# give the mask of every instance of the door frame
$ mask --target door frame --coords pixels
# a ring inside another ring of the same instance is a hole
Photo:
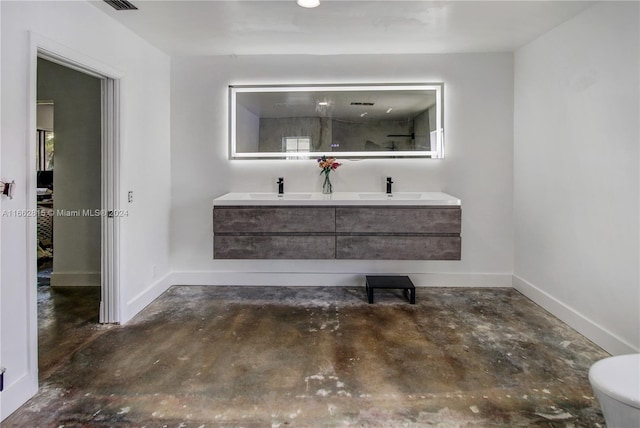
[[[64,46],[35,32],[30,32],[30,54],[29,63],[30,77],[28,95],[29,114],[27,136],[27,170],[29,174],[27,182],[27,209],[36,213],[36,175],[34,166],[36,162],[36,146],[37,59],[41,58],[95,77],[101,80],[102,103],[101,126],[101,218],[101,288],[100,323],[119,323],[121,318],[119,259],[121,246],[120,233],[120,216],[108,216],[107,213],[120,212],[120,171],[121,115],[120,96],[123,73],[93,58]],[[27,263],[27,278],[30,289],[29,298],[30,321],[33,326],[30,328],[32,351],[29,359],[37,374],[37,298],[36,293],[37,273],[37,255],[34,246],[28,246]],[[37,219],[33,217],[28,219],[27,232],[27,242],[37,242]]]
[[[2,257],[0,257],[0,301],[1,303],[2,287]],[[2,401],[2,392],[0,392],[0,422],[4,420]],[[0,101],[0,136],[2,132],[2,104]],[[0,339],[1,339],[2,325],[2,306],[0,302]],[[3,368],[2,363],[2,339],[0,342],[0,370],[4,369]],[[2,151],[0,146],[0,180],[3,180],[7,177],[3,177],[1,171],[2,161],[1,163]],[[2,235],[2,222],[0,222],[0,242]],[[2,201],[2,197],[0,197],[0,212],[1,212],[3,203]],[[0,69],[0,86],[2,81],[1,76],[2,73]],[[1,32],[0,34],[0,47],[1,45]],[[0,59],[1,57],[1,51],[0,53]],[[0,18],[1,21],[1,15]]]

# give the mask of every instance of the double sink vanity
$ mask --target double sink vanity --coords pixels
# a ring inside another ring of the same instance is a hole
[[[438,192],[361,193],[355,192],[336,192],[328,195],[319,193],[229,193],[213,200],[214,259],[354,259],[377,260],[459,260],[461,252],[461,201],[450,195]]]
[[[387,177],[387,192],[284,193],[282,177],[278,180],[279,193],[230,193],[215,199],[213,205],[214,259],[338,259],[391,260],[459,260],[461,253],[461,201],[455,197],[439,192],[391,192],[392,179]],[[229,158],[233,160],[258,159],[279,159],[295,162],[337,156],[342,159],[388,159],[393,162],[406,158],[440,159],[444,157],[444,82],[425,83],[357,84],[265,85],[229,86]],[[317,162],[310,162],[317,172]]]

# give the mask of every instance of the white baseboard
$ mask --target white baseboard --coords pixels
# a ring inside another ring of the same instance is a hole
[[[7,375],[5,372],[5,387],[1,394],[2,394],[2,406],[0,410],[0,421],[4,420],[14,412],[27,401],[37,393],[38,389],[38,384],[37,373],[27,373],[14,382],[7,384]]]
[[[345,273],[330,274],[324,273],[300,273],[258,272],[245,273],[241,272],[192,271],[170,272],[123,305],[120,314],[120,324],[126,323],[173,285],[239,286],[243,285],[250,286],[359,286],[363,284],[365,274]],[[409,275],[416,286],[421,287],[511,287],[511,274],[412,274],[392,272],[388,274],[402,274]]]
[[[149,286],[143,291],[123,305],[120,312],[120,324],[123,324],[130,320],[143,309],[157,298],[169,288],[173,283],[171,282],[172,274],[168,273],[163,277]]]
[[[634,353],[640,352],[637,348],[591,320],[586,316],[527,281],[513,274],[513,287],[518,291],[561,320],[611,354],[616,355]]]
[[[172,285],[207,285],[218,286],[229,285],[236,286],[240,285],[257,286],[363,286],[366,273],[302,273],[280,272],[249,272],[197,271],[181,271],[172,273],[171,281]],[[454,273],[416,273],[388,272],[386,273],[375,273],[379,275],[408,275],[417,287],[512,287],[512,274],[476,274]]]
[[[239,286],[243,285],[250,286],[359,286],[364,284],[364,274],[348,273],[308,273],[254,272],[248,273],[236,272],[196,271],[170,272],[159,280],[152,284],[136,296],[123,304],[120,313],[120,323],[124,324],[157,298],[172,285],[184,285]],[[417,287],[511,287],[511,274],[463,274],[455,273],[419,274],[392,272],[387,274],[408,274]]]
[[[100,272],[52,272],[50,285],[53,287],[60,286],[101,286],[101,276]]]

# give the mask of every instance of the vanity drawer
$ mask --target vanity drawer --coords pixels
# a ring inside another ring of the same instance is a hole
[[[330,235],[241,235],[214,235],[214,259],[335,259],[335,235]]]
[[[365,207],[336,207],[336,229],[338,233],[391,233],[414,234],[461,234],[461,209],[457,207],[439,207],[435,208],[413,207],[378,207],[369,206]]]
[[[214,259],[333,259],[390,260],[461,260],[461,208],[456,206],[258,206],[216,206],[213,211],[214,245]]]
[[[335,232],[335,209],[331,207],[255,207],[216,207],[213,211],[213,221],[214,233],[276,233]]]
[[[388,260],[460,260],[461,254],[461,238],[457,236],[400,236],[380,235],[374,236],[357,235],[353,236],[336,236],[336,259]]]

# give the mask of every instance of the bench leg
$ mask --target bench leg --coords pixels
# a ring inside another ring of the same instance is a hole
[[[410,304],[415,304],[415,288],[411,289],[404,289],[404,295],[407,300],[409,300]]]
[[[368,303],[371,304],[374,302],[373,289],[374,288],[369,287],[367,282],[367,284],[365,286],[366,291],[368,300]]]

